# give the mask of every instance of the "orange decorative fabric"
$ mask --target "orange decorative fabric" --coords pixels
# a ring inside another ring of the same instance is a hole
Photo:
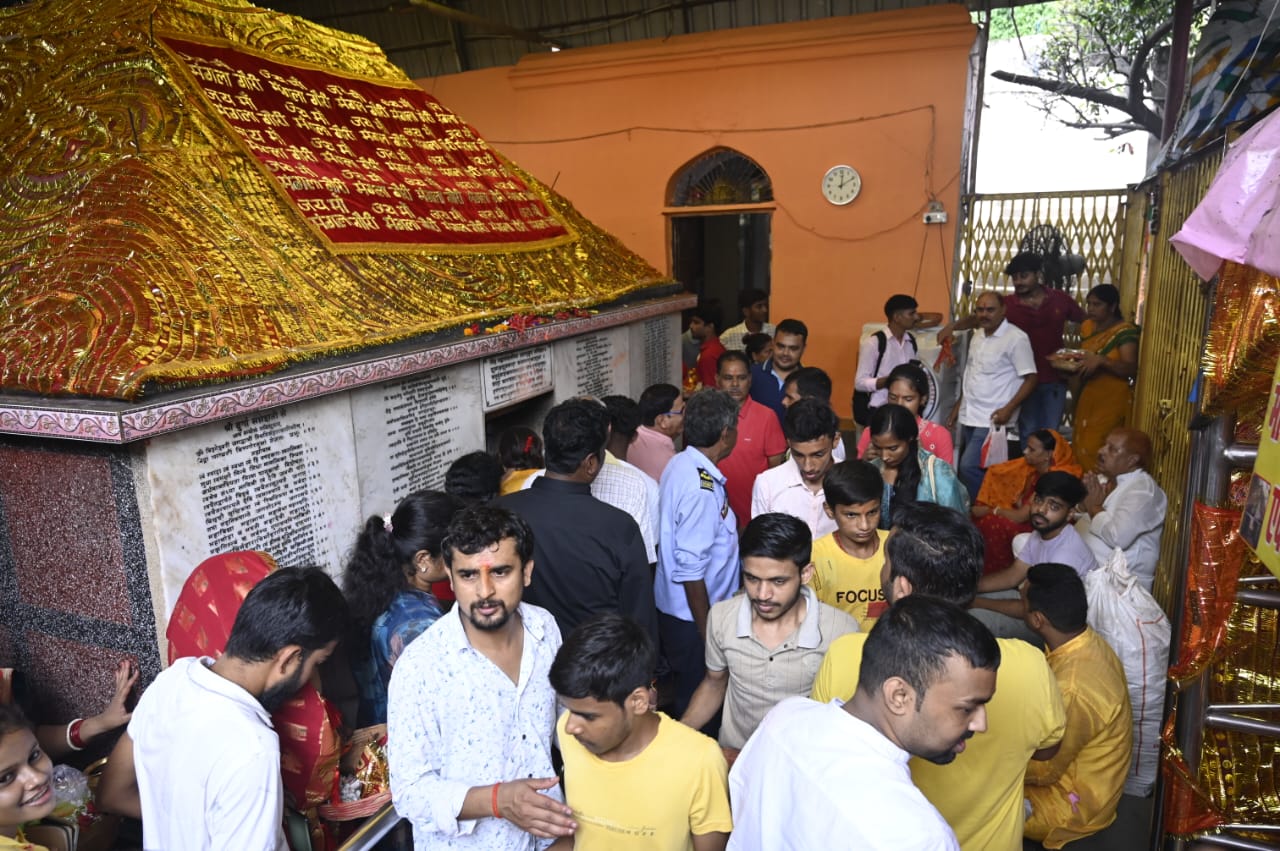
[[[201,563],[188,578],[180,593],[166,631],[169,647],[169,664],[179,658],[194,656],[219,657],[226,645],[237,612],[249,590],[278,566],[268,553],[253,551],[240,551],[213,556]]]
[[[1177,681],[1197,677],[1218,656],[1224,645],[1228,622],[1233,611],[1240,572],[1246,556],[1246,547],[1238,531],[1241,512],[1235,509],[1213,508],[1198,502],[1193,505],[1190,549],[1181,633],[1178,642],[1177,662],[1170,668],[1169,676]]]

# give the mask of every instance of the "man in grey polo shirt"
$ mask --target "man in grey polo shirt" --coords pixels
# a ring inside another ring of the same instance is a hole
[[[858,630],[857,621],[845,612],[819,602],[807,584],[814,568],[811,558],[812,539],[808,526],[795,516],[769,512],[753,518],[741,534],[739,548],[744,593],[715,604],[710,610],[706,638],[706,674],[680,721],[699,730],[724,707],[718,741],[732,759],[771,708],[786,697],[808,694],[827,648],[835,638]]]

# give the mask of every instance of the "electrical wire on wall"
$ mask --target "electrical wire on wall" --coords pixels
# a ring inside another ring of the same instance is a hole
[[[919,220],[930,204],[938,200],[938,193],[952,186],[961,177],[958,169],[940,189],[934,186],[934,161],[936,146],[936,108],[933,103],[874,115],[802,124],[749,128],[698,128],[637,125],[572,136],[537,139],[502,139],[486,138],[489,145],[510,147],[564,144],[625,135],[630,140],[633,133],[662,133],[710,136],[716,145],[723,144],[724,137],[770,133],[790,133],[856,125],[924,112],[929,115],[929,129],[922,170],[925,199],[920,206],[893,224],[873,232],[850,236],[822,232],[817,227],[800,221],[793,212],[775,198],[774,207],[786,216],[797,228],[822,240],[844,243],[864,242],[887,234]]]

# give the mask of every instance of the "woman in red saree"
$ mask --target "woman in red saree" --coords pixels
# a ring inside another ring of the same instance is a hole
[[[320,824],[316,808],[334,798],[341,747],[341,714],[318,691],[318,681],[306,684],[271,717],[280,740],[282,780],[294,807],[307,817],[312,849],[319,851],[336,846]],[[216,555],[199,564],[184,584],[165,633],[169,643],[169,662],[188,656],[219,657],[224,650],[240,606],[251,587],[277,568],[274,559],[264,552],[244,551]]]
[[[1002,570],[1013,563],[1012,542],[1017,533],[1030,532],[1030,504],[1036,481],[1049,470],[1061,470],[1079,477],[1082,471],[1067,440],[1053,429],[1042,429],[1029,435],[1021,457],[988,467],[971,513],[985,543],[984,574]]]

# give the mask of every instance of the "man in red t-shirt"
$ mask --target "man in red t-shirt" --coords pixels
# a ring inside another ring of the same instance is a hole
[[[696,364],[696,373],[701,384],[708,388],[715,388],[718,358],[726,351],[718,338],[722,327],[722,311],[719,301],[713,299],[704,301],[700,299],[698,305],[693,311],[689,327],[691,336],[700,342],[700,349]]]
[[[1006,318],[1028,335],[1036,362],[1038,381],[1037,387],[1021,406],[1019,418],[1019,430],[1024,447],[1028,434],[1043,428],[1060,429],[1065,404],[1066,388],[1063,378],[1048,361],[1048,355],[1062,348],[1064,327],[1068,323],[1079,323],[1086,317],[1079,304],[1064,291],[1045,287],[1042,273],[1043,261],[1039,253],[1021,252],[1012,259],[1004,271],[1010,276],[1014,293],[1005,297]]]
[[[787,444],[776,416],[771,409],[750,398],[751,373],[750,361],[742,350],[729,350],[720,355],[717,371],[717,387],[727,393],[739,406],[737,440],[731,453],[717,464],[726,479],[725,487],[728,500],[741,528],[751,519],[751,496],[755,479],[758,474],[781,463],[786,458]]]

